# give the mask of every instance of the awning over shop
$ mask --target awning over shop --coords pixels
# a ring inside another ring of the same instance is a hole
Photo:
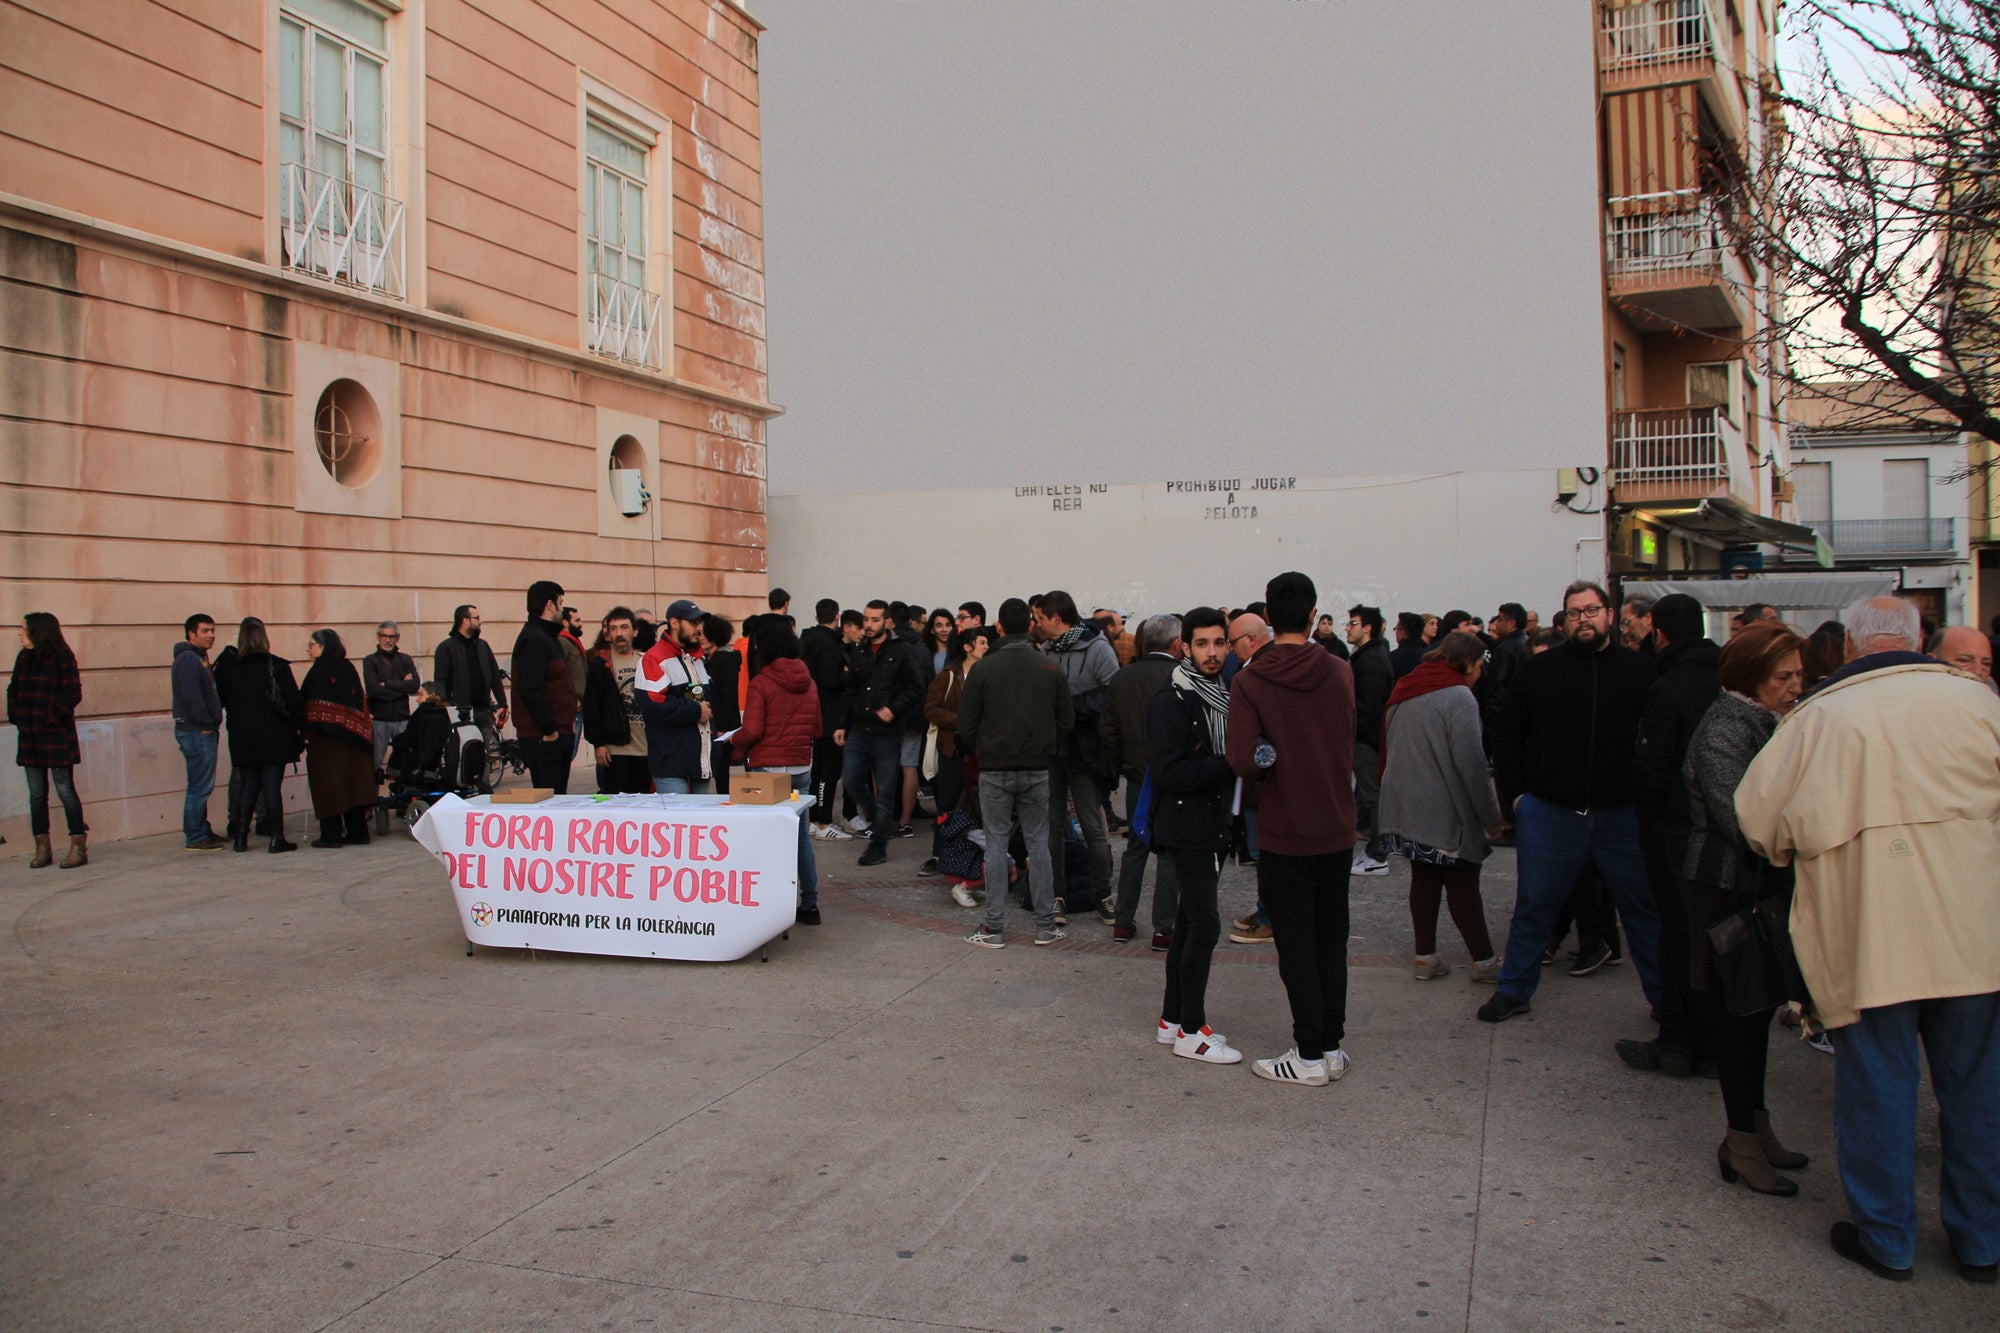
[[[1783,611],[1839,609],[1873,597],[1894,595],[1899,582],[1894,572],[1858,572],[1851,574],[1773,574],[1732,577],[1649,580],[1624,579],[1622,592],[1656,599],[1672,593],[1689,594],[1710,611],[1736,611],[1754,603],[1764,603]]]
[[[1781,521],[1757,513],[1731,497],[1713,497],[1691,506],[1675,508],[1643,507],[1637,512],[1668,527],[1730,545],[1768,544],[1810,555],[1824,569],[1834,568],[1833,553],[1813,527]]]

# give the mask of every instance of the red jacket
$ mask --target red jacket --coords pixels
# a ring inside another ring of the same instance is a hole
[[[743,707],[743,724],[732,740],[733,752],[750,768],[786,768],[810,764],[813,742],[822,734],[822,717],[816,688],[802,659],[783,658],[767,663],[751,681]]]

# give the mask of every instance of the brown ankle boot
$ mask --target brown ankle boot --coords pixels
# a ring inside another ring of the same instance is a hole
[[[1757,1137],[1766,1160],[1774,1168],[1792,1170],[1803,1168],[1810,1163],[1809,1155],[1786,1149],[1778,1139],[1771,1125],[1768,1111],[1760,1109],[1753,1113]]]
[[[1735,1183],[1739,1178],[1755,1192],[1785,1197],[1796,1195],[1798,1191],[1797,1183],[1779,1174],[1765,1158],[1762,1146],[1756,1133],[1730,1130],[1718,1150],[1718,1165],[1724,1182]]]
[[[51,839],[50,834],[35,834],[34,839],[35,852],[29,864],[29,868],[45,868],[53,863]]]
[[[69,853],[57,868],[68,869],[83,867],[88,864],[87,845],[87,834],[71,835]]]

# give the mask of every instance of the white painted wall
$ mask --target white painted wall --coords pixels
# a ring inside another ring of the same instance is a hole
[[[1171,490],[1168,483],[1125,484],[1049,479],[1035,486],[900,494],[771,497],[770,579],[792,593],[796,611],[827,595],[850,607],[875,597],[949,606],[974,598],[996,611],[999,600],[1063,587],[1085,608],[1114,605],[1141,614],[1261,600],[1266,580],[1281,571],[1300,569],[1316,580],[1321,607],[1339,618],[1356,602],[1435,614],[1459,607],[1486,618],[1501,601],[1518,600],[1548,616],[1573,577],[1603,577],[1602,519],[1552,509],[1554,471],[1527,470],[1280,479],[1283,489],[1259,489],[1251,476],[1191,479],[1240,481],[1244,490]]]
[[[762,141],[771,393],[787,409],[768,434],[773,568],[784,582],[802,543],[785,496],[965,491],[1057,481],[1148,482],[1242,471],[1318,477],[1604,465],[1605,425],[1593,5],[1582,0],[1477,5],[1460,0],[1200,0],[1013,0],[1000,4],[759,0]],[[855,525],[815,528],[814,572],[875,593],[886,551],[907,582],[931,556]],[[1540,485],[1528,507],[1493,528],[1515,575],[1570,562],[1570,539],[1534,523],[1552,499]],[[1411,531],[1369,526],[1346,579],[1398,582]],[[1113,552],[1115,576],[1139,585],[1161,578]],[[1203,545],[1202,528],[1160,535],[1162,550]]]

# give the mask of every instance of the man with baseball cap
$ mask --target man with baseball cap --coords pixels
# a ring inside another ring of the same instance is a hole
[[[707,673],[701,658],[703,612],[692,599],[679,599],[670,605],[662,634],[641,659],[634,690],[646,728],[647,761],[656,793],[706,792],[711,774],[709,736],[712,706],[706,701]]]

